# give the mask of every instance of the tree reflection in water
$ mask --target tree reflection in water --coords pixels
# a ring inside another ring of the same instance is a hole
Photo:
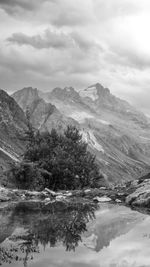
[[[82,203],[75,203],[71,206],[65,208],[67,209],[61,211],[54,207],[48,212],[44,212],[41,210],[38,212],[34,212],[28,211],[24,208],[17,207],[13,212],[10,218],[9,217],[8,227],[14,225],[14,229],[18,228],[22,228],[26,230],[25,234],[20,235],[12,234],[8,236],[10,243],[5,246],[0,246],[0,265],[5,262],[10,263],[13,261],[19,261],[23,260],[24,266],[28,266],[27,265],[28,260],[33,259],[33,253],[39,253],[39,245],[42,244],[44,248],[48,245],[52,248],[61,244],[65,247],[67,251],[75,250],[75,249],[82,240],[81,235],[87,230],[86,227],[87,223],[95,218],[94,214],[97,207],[96,204]]]

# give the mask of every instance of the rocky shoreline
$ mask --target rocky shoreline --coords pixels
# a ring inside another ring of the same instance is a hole
[[[121,204],[130,206],[134,208],[150,208],[150,175],[144,177],[131,182],[126,183],[124,186],[117,186],[113,188],[100,187],[99,189],[90,189],[67,191],[63,191],[55,192],[46,188],[42,192],[34,191],[14,189],[11,189],[3,187],[0,187],[0,209],[6,206],[13,205],[19,203],[27,208],[32,210],[41,209],[41,208],[46,210],[51,208],[53,204],[56,205],[62,209],[69,205],[76,203],[76,204],[81,202],[86,203],[90,202],[97,203],[108,202]]]
[[[23,206],[29,209],[38,210],[42,209],[47,210],[51,208],[53,204],[54,205],[61,209],[65,208],[65,206],[77,204],[81,203],[100,203],[105,202],[120,203],[124,202],[125,198],[125,197],[124,193],[117,192],[117,190],[107,189],[109,188],[102,187],[98,189],[72,190],[74,191],[63,191],[55,192],[46,188],[42,191],[40,191],[42,192],[25,190],[11,189],[0,187],[0,208],[1,208],[7,205],[15,205],[19,203],[19,205]]]

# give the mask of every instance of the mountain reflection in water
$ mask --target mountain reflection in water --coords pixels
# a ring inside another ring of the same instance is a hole
[[[21,206],[14,209],[6,209],[0,212],[0,258],[1,264],[5,267],[55,267],[150,267],[150,216],[143,214],[120,205],[106,204],[100,204],[100,206],[95,206],[95,204],[78,203],[61,210],[52,205],[50,212],[43,212],[43,209],[36,212],[30,212]]]
[[[59,211],[53,205],[51,210],[47,212],[42,212],[42,210],[38,212],[32,212],[23,207],[18,206],[11,211],[9,209],[8,212],[4,211],[0,218],[0,222],[2,221],[0,228],[0,241],[1,245],[0,250],[0,266],[4,263],[10,263],[14,261],[23,261],[25,267],[29,259],[33,259],[33,254],[40,252],[39,248],[39,244],[46,248],[47,245],[54,247],[58,245],[59,243],[63,245],[67,251],[75,250],[75,249],[82,240],[81,235],[87,230],[86,225],[89,221],[94,219],[95,217],[94,213],[97,207],[97,204],[74,203],[72,207],[67,208],[61,212]]]

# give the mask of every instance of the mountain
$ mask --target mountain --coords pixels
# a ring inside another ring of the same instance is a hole
[[[46,130],[50,131],[53,127],[60,131],[64,129],[68,124],[76,124],[76,122],[74,122],[72,118],[69,118],[63,115],[53,104],[45,102],[38,94],[38,90],[36,88],[34,89],[31,87],[26,87],[14,93],[12,96],[19,105],[23,110],[25,113],[27,109],[29,109],[31,118],[31,123],[32,121],[33,126],[41,131],[46,131]]]
[[[66,87],[62,89],[58,87],[49,92],[44,93],[37,90],[38,89],[25,88],[12,95],[20,106],[24,109],[28,106],[30,106],[34,126],[43,130],[50,130],[52,126],[57,126],[64,122],[63,128],[70,122],[77,125],[80,129],[84,140],[88,143],[90,151],[96,154],[99,165],[106,178],[111,182],[115,182],[133,179],[142,175],[150,170],[150,123],[148,119],[145,115],[138,111],[127,102],[118,98],[111,94],[110,90],[97,83],[77,92],[73,87]],[[54,111],[48,112],[49,109]]]
[[[23,151],[24,145],[20,138],[21,137],[23,132],[26,128],[26,119],[24,113],[20,107],[15,101],[13,98],[8,95],[5,91],[0,89],[0,176],[2,172],[2,171],[6,169],[8,166],[8,162],[12,160],[13,160],[17,161],[19,157],[22,153]]]
[[[17,92],[12,95],[12,96],[23,110],[24,111],[26,111],[27,107],[31,105],[33,101],[35,101],[39,99],[38,92],[37,88],[34,88],[34,89],[31,87],[26,87],[21,90],[18,90]]]
[[[109,89],[108,88],[104,88],[101,84],[97,83],[85,89],[79,91],[80,96],[81,96],[86,104],[91,106],[98,114],[100,114],[104,111],[106,114],[111,112],[118,116],[117,117],[125,119],[130,120],[133,122],[136,122],[142,125],[144,126],[150,123],[144,114],[138,111],[133,107],[126,101],[119,98],[111,94]]]

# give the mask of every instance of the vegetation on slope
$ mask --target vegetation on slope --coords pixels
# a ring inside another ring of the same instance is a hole
[[[9,177],[15,184],[18,188],[42,190],[43,188],[47,187],[54,190],[79,189],[86,187],[99,187],[100,181],[102,177],[99,171],[99,168],[96,162],[95,156],[92,155],[87,149],[87,144],[82,141],[82,136],[77,128],[73,126],[68,126],[64,133],[60,135],[54,128],[49,134],[48,132],[42,133],[34,130],[28,118],[28,129],[25,135],[25,139],[27,143],[25,152],[23,156],[23,160],[18,164],[13,165],[9,173]]]

